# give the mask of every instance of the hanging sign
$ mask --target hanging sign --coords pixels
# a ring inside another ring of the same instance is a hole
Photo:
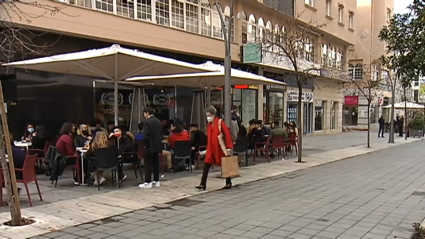
[[[352,106],[358,105],[359,99],[359,97],[357,96],[345,96],[344,99],[344,104],[347,105],[354,105]]]
[[[101,95],[101,100],[102,104],[109,105],[114,105],[114,92],[106,92]],[[122,105],[123,103],[124,96],[120,93],[118,93],[118,105]]]
[[[313,100],[313,92],[302,92],[301,99],[302,102],[312,102]],[[298,97],[299,93],[298,91],[288,91],[287,94],[287,101],[298,101]]]
[[[233,85],[234,89],[258,89],[258,86],[254,85],[234,85],[234,87]]]

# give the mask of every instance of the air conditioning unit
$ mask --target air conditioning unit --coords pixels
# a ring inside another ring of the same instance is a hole
[[[349,46],[349,50],[352,51],[356,50],[355,49],[355,46]]]

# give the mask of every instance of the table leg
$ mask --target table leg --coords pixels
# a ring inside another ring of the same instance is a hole
[[[84,168],[84,154],[82,151],[81,156],[81,174],[82,186],[86,185],[85,184],[84,179],[85,181]]]

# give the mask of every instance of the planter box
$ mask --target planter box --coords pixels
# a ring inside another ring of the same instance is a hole
[[[418,137],[420,138],[424,136],[424,130],[421,130],[409,129],[409,137],[413,138]]]

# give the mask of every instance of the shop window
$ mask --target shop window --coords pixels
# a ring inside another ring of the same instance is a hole
[[[138,19],[149,20],[147,21],[152,21],[152,13],[151,0],[137,0],[136,4],[137,8],[137,12],[136,16]]]
[[[211,36],[211,10],[207,8],[203,8],[202,6],[201,11],[201,34],[207,36]]]
[[[336,115],[338,103],[336,102],[331,102],[330,117],[330,128],[331,130],[335,130],[336,128],[336,121],[337,119],[336,120],[337,113]]]
[[[324,107],[325,102],[319,100],[315,102],[315,109],[314,107],[315,113],[314,119],[315,123],[315,131],[323,131],[324,129],[324,113],[325,105]]]
[[[190,32],[197,33],[199,32],[198,28],[199,28],[198,9],[197,2],[195,2],[195,4],[187,2],[186,5],[186,30]]]
[[[169,12],[170,8],[169,4],[169,0],[157,0],[156,3],[156,23],[161,25],[168,26],[170,25],[169,18]]]
[[[171,20],[172,22],[172,26],[177,28],[184,29],[185,26],[184,21],[184,3],[177,0],[172,0],[172,8],[171,6],[172,11],[171,16],[172,16]]]

